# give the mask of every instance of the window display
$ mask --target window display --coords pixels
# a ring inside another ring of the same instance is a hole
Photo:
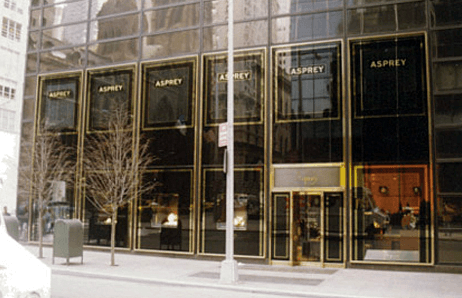
[[[353,208],[354,230],[354,260],[414,262],[430,262],[430,230],[431,208],[428,185],[428,169],[425,165],[406,166],[370,166],[358,167],[355,172],[357,186],[354,190],[354,204]]]
[[[151,171],[144,173],[144,181],[154,181],[156,185],[155,189],[143,195],[138,204],[138,242],[137,246],[141,249],[164,250],[190,251],[192,218],[191,207],[192,202],[191,185],[191,171],[187,170],[171,170],[167,171]]]
[[[264,214],[262,193],[263,181],[262,169],[256,168],[252,169],[235,169],[235,179],[234,216],[233,222],[235,231],[235,253],[238,255],[246,255],[261,256],[263,252],[263,214]],[[221,170],[205,170],[205,181],[203,197],[201,207],[201,246],[200,251],[204,253],[225,254],[226,212],[226,179],[225,175]]]

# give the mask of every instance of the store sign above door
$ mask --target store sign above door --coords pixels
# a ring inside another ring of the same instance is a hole
[[[274,187],[279,188],[296,187],[294,188],[317,187],[338,187],[342,186],[341,171],[341,167],[337,166],[331,166],[329,167],[278,167],[274,169]]]

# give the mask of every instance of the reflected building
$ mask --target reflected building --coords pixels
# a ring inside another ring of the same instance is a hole
[[[406,268],[449,270],[462,264],[462,219],[462,189],[459,182],[462,164],[459,135],[461,98],[460,69],[460,3],[410,0],[393,2],[340,0],[318,1],[236,0],[234,15],[235,198],[235,253],[238,259],[296,266],[326,266]],[[121,212],[117,246],[131,250],[221,258],[225,251],[224,208],[226,184],[223,169],[225,147],[219,142],[220,126],[227,119],[227,1],[197,0],[185,2],[177,0],[71,0],[64,3],[32,3],[27,60],[22,134],[31,138],[40,119],[53,119],[54,132],[65,134],[66,142],[83,153],[89,136],[108,130],[103,117],[122,101],[129,107],[135,124],[133,146],[149,141],[149,150],[157,159],[138,173],[145,183],[155,181],[157,189],[136,197]],[[82,183],[87,174],[76,168],[76,180],[63,203],[85,224],[85,246],[108,247],[107,217],[91,204]],[[51,98],[58,90],[67,98]],[[77,163],[83,162],[81,153],[75,157]]]

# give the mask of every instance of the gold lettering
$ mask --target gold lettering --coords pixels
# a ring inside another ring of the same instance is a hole
[[[171,79],[159,80],[155,81],[154,86],[157,88],[169,87],[174,86],[178,86],[182,84],[183,84],[184,79],[182,78],[173,78],[175,79]]]
[[[306,176],[301,179],[303,180],[305,185],[313,185],[317,183],[318,179],[319,178],[315,176],[309,177],[311,176]]]
[[[290,73],[292,75],[296,75],[313,74],[324,73],[325,71],[325,65],[310,65],[312,66],[308,66],[293,68],[291,68]]]
[[[60,90],[56,91],[51,91],[48,93],[48,97],[51,98],[69,98],[71,95],[71,90]]]
[[[120,85],[111,85],[101,86],[98,88],[98,92],[101,93],[119,92],[123,90],[123,85],[119,84]]]
[[[405,66],[406,64],[407,59],[389,59],[387,60],[381,60],[371,61],[370,66],[370,68],[375,68],[394,67],[398,67]]]
[[[251,80],[251,72],[249,71],[242,71],[240,72],[235,72],[233,75],[233,79],[237,81]],[[228,81],[228,73],[219,73],[218,76],[218,81],[220,82],[224,82]]]

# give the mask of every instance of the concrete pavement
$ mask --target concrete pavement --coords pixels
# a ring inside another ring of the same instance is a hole
[[[64,258],[55,258],[55,264],[52,264],[52,247],[44,247],[44,257],[42,261],[51,267],[53,274],[91,277],[118,281],[131,281],[139,283],[156,283],[205,288],[221,289],[239,292],[246,292],[268,294],[279,296],[308,297],[348,297],[363,298],[380,297],[384,298],[401,297],[432,297],[462,297],[462,274],[411,272],[376,270],[299,267],[247,264],[239,263],[239,282],[233,285],[220,283],[220,261],[201,260],[153,255],[143,255],[132,253],[116,253],[115,259],[118,266],[110,266],[110,252],[104,251],[84,250],[83,265],[80,257],[71,259],[68,266]],[[38,255],[38,247],[34,245],[25,245],[34,255]]]

